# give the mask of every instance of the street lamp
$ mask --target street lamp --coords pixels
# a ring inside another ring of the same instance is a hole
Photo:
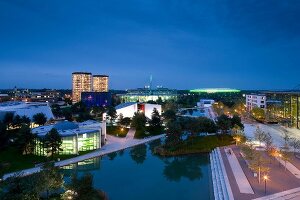
[[[266,183],[268,179],[268,176],[266,174],[263,178],[265,182],[265,196],[266,194]]]

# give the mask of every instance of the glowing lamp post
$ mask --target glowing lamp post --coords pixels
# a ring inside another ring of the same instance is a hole
[[[268,179],[268,176],[265,175],[263,178],[265,183],[265,196],[266,194],[266,183]]]

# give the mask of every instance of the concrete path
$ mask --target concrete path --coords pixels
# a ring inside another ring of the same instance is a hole
[[[125,138],[128,139],[134,139],[134,134],[135,136],[136,129],[132,128],[130,128]]]
[[[135,146],[165,137],[165,133],[161,135],[155,136],[142,139],[134,139],[118,138],[113,136],[107,135],[107,144],[100,149],[94,151],[90,153],[61,161],[55,163],[55,166],[59,166],[59,167],[79,162],[83,160],[90,159],[96,157],[101,156],[117,151]],[[42,169],[39,167],[34,167],[36,168],[32,168],[23,170],[16,172],[11,173],[3,175],[3,180],[4,180],[10,177],[18,175],[28,175],[39,172]]]
[[[240,193],[250,194],[254,194],[254,192],[250,184],[237,159],[231,148],[226,148],[225,151],[231,168],[238,186],[240,191]],[[227,153],[228,151],[232,152],[231,154]]]
[[[286,169],[292,173],[296,178],[300,179],[300,170],[297,168],[291,163],[287,161],[286,162],[283,160],[276,157],[276,158],[278,161],[279,162],[285,167],[286,165]]]
[[[298,188],[297,188],[289,190],[274,194],[259,198],[253,199],[256,200],[299,200],[300,198],[300,187]]]

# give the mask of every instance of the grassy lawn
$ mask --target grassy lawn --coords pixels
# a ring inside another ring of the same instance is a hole
[[[126,137],[127,134],[129,130],[128,128],[123,128],[123,129],[122,131],[122,127],[118,126],[107,126],[107,134],[112,135],[118,137]]]
[[[46,162],[47,160],[47,157],[43,156],[31,155],[21,155],[17,148],[11,147],[4,150],[0,151],[0,177],[4,174],[29,168],[31,168],[35,166],[35,164]],[[57,161],[58,157],[61,160],[69,159],[70,158],[78,156],[76,155],[55,155],[53,159]],[[92,152],[92,150],[90,151],[86,151],[78,153],[81,155],[86,154],[90,152]],[[49,159],[51,160],[51,156],[50,158]]]
[[[204,136],[192,138],[189,138],[179,145],[167,149],[163,149],[160,147],[159,151],[157,151],[158,154],[166,156],[182,155],[186,154],[197,153],[206,153],[210,152],[215,148],[217,147],[230,145],[235,143],[233,138],[229,135],[215,135],[213,136]]]
[[[140,130],[136,130],[136,132],[134,138],[141,139],[145,138],[146,137],[159,135],[164,133],[164,128],[163,128],[156,130],[151,129],[151,127],[147,126],[146,129],[146,131]]]

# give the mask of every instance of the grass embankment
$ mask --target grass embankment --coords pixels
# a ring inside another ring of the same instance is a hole
[[[234,139],[229,135],[215,135],[211,136],[204,136],[192,138],[190,138],[182,142],[181,144],[167,148],[164,146],[157,147],[155,150],[155,153],[160,155],[163,156],[171,156],[182,155],[200,153],[206,153],[211,152],[214,148],[224,146],[230,145],[234,143]]]
[[[53,158],[49,157],[35,155],[29,154],[31,155],[23,155],[18,151],[16,147],[11,147],[0,151],[0,177],[5,174],[8,173],[25,169],[35,167],[35,164],[41,163],[51,160],[49,161],[53,160],[57,161],[58,159],[63,160],[79,156],[77,155],[55,155]],[[79,152],[79,155],[83,155],[91,152],[94,150],[90,150],[90,151]]]
[[[118,137],[126,137],[127,134],[129,130],[128,128],[123,128],[120,126],[107,126],[107,134],[112,135]]]
[[[146,137],[159,135],[163,133],[164,132],[164,128],[162,127],[163,128],[154,129],[148,126],[147,126],[145,130],[141,129],[138,129],[136,130],[134,138],[138,139],[142,139]]]

